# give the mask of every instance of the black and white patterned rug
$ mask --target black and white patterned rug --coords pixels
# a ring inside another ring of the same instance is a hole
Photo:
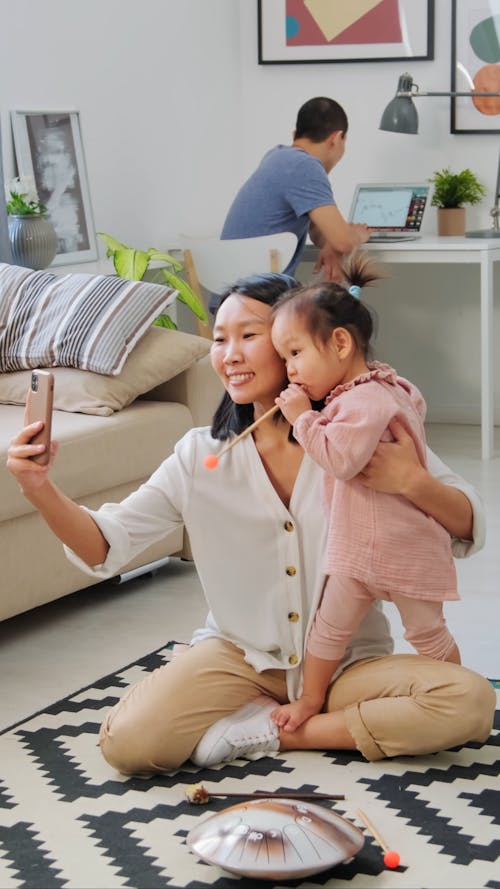
[[[345,801],[327,804],[362,828],[355,811],[362,808],[374,824],[385,842],[400,853],[401,865],[395,870],[386,870],[380,848],[367,833],[364,846],[351,862],[304,879],[271,884],[276,886],[423,889],[439,887],[500,889],[500,713],[498,709],[495,730],[486,745],[472,744],[436,755],[416,758],[409,757],[369,764],[358,754],[344,753],[297,752],[252,762],[239,760],[222,768],[199,770],[190,766],[171,775],[146,780],[126,779],[111,771],[97,748],[97,734],[104,712],[120,698],[128,686],[170,658],[171,652],[167,646],[43,710],[0,735],[0,887],[95,889],[177,887],[200,887],[263,886],[264,882],[236,876],[199,860],[186,846],[186,834],[203,819],[237,801],[212,798],[206,806],[195,806],[185,799],[185,784],[201,781],[212,791],[319,791],[345,794]]]

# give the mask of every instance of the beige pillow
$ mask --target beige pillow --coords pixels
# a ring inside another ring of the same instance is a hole
[[[50,368],[55,377],[54,392],[54,408],[60,410],[107,416],[125,407],[142,394],[169,380],[188,368],[210,351],[210,341],[206,338],[182,332],[153,326],[143,337],[130,354],[120,374],[111,376],[78,369],[59,367]],[[30,382],[31,370],[0,374],[0,403],[24,404]]]

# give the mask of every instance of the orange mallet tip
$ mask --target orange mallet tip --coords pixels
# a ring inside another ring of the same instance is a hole
[[[218,464],[218,456],[211,454],[204,457],[204,465],[206,468],[211,470],[216,468]]]
[[[388,868],[393,869],[398,867],[400,863],[400,857],[399,853],[393,850],[390,850],[384,854],[384,863]]]

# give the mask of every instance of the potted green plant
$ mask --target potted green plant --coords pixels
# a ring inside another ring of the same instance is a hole
[[[57,236],[53,225],[47,218],[47,207],[39,200],[33,177],[15,177],[9,184],[6,199],[6,208],[8,216],[8,230],[13,262],[17,265],[37,270],[48,267],[56,255],[58,243]]]
[[[438,208],[438,235],[465,235],[465,204],[473,205],[480,202],[486,193],[486,188],[479,181],[474,173],[468,167],[458,173],[452,173],[448,167],[434,173],[429,182],[433,184],[434,188],[431,204]]]
[[[130,280],[147,280],[156,283],[166,284],[177,291],[177,299],[186,305],[203,324],[209,320],[202,302],[191,287],[178,273],[183,271],[183,263],[168,253],[163,253],[153,248],[143,251],[123,244],[111,236],[101,232],[97,232],[98,236],[103,239],[107,247],[107,256],[112,257],[115,270],[120,277]],[[172,329],[177,329],[177,325],[169,315],[163,313],[154,321],[155,325]],[[161,262],[163,265],[150,268],[151,263]]]
[[[46,206],[39,200],[34,186],[25,179],[22,181],[20,177],[16,177],[9,183],[9,192],[6,203],[7,213],[10,215],[44,215],[47,211]]]

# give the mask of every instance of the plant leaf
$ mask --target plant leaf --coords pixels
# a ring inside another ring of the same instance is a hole
[[[41,201],[28,199],[28,194],[10,190],[10,197],[6,203],[6,207],[8,215],[20,215],[39,216],[43,215],[47,212],[47,208]]]
[[[133,280],[142,280],[144,274],[149,264],[149,255],[143,251],[136,250],[123,244],[114,238],[102,232],[97,232],[98,236],[102,238],[106,244],[107,248],[107,256],[112,257],[115,269],[118,275],[124,279]]]
[[[97,236],[102,238],[106,244],[107,248],[107,256],[110,257],[117,251],[125,248],[125,245],[120,242],[111,236],[106,234],[102,232],[97,232]]]
[[[118,275],[129,280],[142,280],[143,277],[148,267],[149,261],[148,254],[142,251],[127,247],[122,248],[124,249],[115,252],[114,257],[114,265]]]
[[[203,322],[208,322],[208,316],[201,301],[186,281],[179,277],[167,267],[163,266],[158,268],[150,269],[149,265],[152,260],[165,262],[176,271],[183,270],[183,264],[170,254],[161,252],[153,248],[143,251],[125,245],[104,232],[97,232],[98,236],[104,240],[107,248],[107,256],[113,258],[115,270],[120,277],[130,280],[143,280],[145,273],[149,270],[149,279],[153,278],[160,283],[159,278],[176,291],[176,298],[187,305],[192,312]],[[154,323],[158,326],[162,326],[171,329],[177,329],[177,326],[168,315],[162,314]]]
[[[168,284],[178,292],[177,298],[188,306],[193,313],[203,322],[208,322],[208,316],[203,305],[198,297],[187,282],[182,279],[165,268],[162,268],[163,274]]]
[[[153,248],[148,249],[148,254],[151,260],[163,261],[172,266],[175,271],[181,271],[183,268],[183,264],[178,260],[170,254],[166,253],[162,253]]]
[[[170,316],[163,313],[153,322],[153,326],[157,326],[169,329],[177,330],[177,326]]]
[[[458,173],[452,173],[450,169],[447,167],[435,172],[429,180],[434,186],[434,192],[430,205],[445,208],[460,207],[466,204],[478,204],[486,194],[486,188],[469,168],[465,169]]]

